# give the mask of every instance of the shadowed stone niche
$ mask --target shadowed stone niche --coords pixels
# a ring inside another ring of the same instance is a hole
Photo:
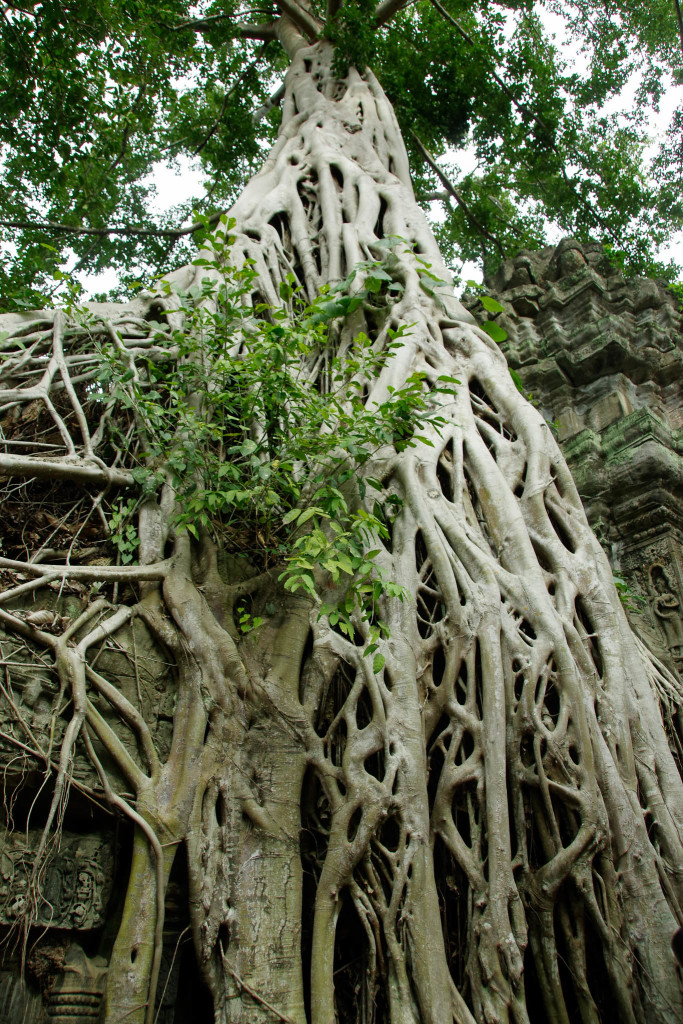
[[[72,942],[62,967],[61,976],[47,996],[46,1003],[47,1018],[50,1024],[71,1024],[76,1020],[86,1024],[97,1024],[106,979],[107,961],[101,956],[90,959],[78,945]]]
[[[624,581],[629,591],[622,594],[630,620],[643,640],[671,669],[683,669],[683,316],[677,296],[659,281],[626,277],[609,263],[600,244],[564,239],[559,245],[535,252],[523,251],[485,281],[485,290],[505,307],[494,319],[509,335],[501,345],[509,363],[558,438],[593,526],[607,553],[616,577]],[[466,303],[480,322],[490,318],[477,298]]]

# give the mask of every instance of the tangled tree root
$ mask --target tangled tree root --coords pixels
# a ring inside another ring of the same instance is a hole
[[[212,539],[174,535],[168,485],[140,509],[140,565],[103,565],[107,507],[116,489],[135,487],[132,470],[144,427],[131,409],[92,399],[97,336],[113,338],[136,374],[173,348],[145,318],[163,316],[163,298],[153,296],[82,326],[56,313],[10,320],[0,401],[9,452],[0,457],[8,499],[39,505],[44,517],[0,567],[23,576],[3,596],[2,629],[53,655],[62,690],[72,701],[58,764],[54,809],[61,803],[80,740],[112,805],[135,822],[136,836],[126,905],[110,963],[105,1020],[152,1021],[165,889],[176,849],[187,844],[194,942],[219,1021],[426,1024],[515,1021],[672,1023],[683,1018],[681,987],[669,943],[681,919],[683,791],[662,720],[659,700],[681,701],[679,684],[659,675],[628,629],[604,554],[589,529],[575,488],[547,424],[516,390],[501,354],[451,295],[424,272],[449,280],[432,236],[412,194],[405,151],[392,110],[370,71],[335,78],[327,45],[297,48],[288,76],[280,139],[231,212],[238,222],[233,258],[252,261],[257,277],[251,301],[281,305],[279,286],[291,272],[311,299],[393,236],[398,293],[360,307],[329,340],[334,349],[301,369],[324,392],[330,356],[342,357],[361,329],[381,351],[393,330],[412,325],[375,380],[366,381],[369,409],[418,370],[431,387],[442,375],[459,379],[454,398],[437,397],[445,425],[403,451],[389,445],[371,456],[363,472],[381,481],[380,506],[396,495],[403,503],[376,560],[386,576],[407,588],[411,602],[384,600],[376,612],[390,627],[379,672],[362,653],[372,622],[356,621],[358,646],[302,599],[281,592],[268,574],[236,579]],[[141,622],[173,669],[167,684],[177,691],[171,746],[159,751],[148,709],[98,668],[92,655],[134,620]],[[23,617],[18,606],[62,581],[100,583],[106,594],[56,637]],[[258,639],[238,637],[231,619],[235,598],[249,592],[255,610],[273,605]],[[185,288],[204,273],[190,266],[174,280]],[[62,487],[83,495],[65,514]],[[332,594],[330,577],[319,571],[320,599]]]

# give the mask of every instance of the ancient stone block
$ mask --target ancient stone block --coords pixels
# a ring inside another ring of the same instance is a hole
[[[57,851],[49,858],[38,898],[34,896],[31,882],[33,865],[41,834],[37,829],[28,832],[28,843],[25,831],[12,833],[4,837],[0,853],[0,924],[14,925],[25,913],[27,900],[36,900],[33,919],[36,924],[53,928],[63,928],[77,931],[93,929],[104,923],[113,880],[113,854],[111,846],[102,835],[83,836],[63,833]]]
[[[500,347],[558,437],[591,521],[607,552],[616,576],[625,579],[633,596],[626,599],[628,617],[651,649],[672,667],[683,665],[683,580],[681,552],[683,537],[683,316],[678,298],[662,282],[627,278],[609,262],[600,244],[567,240],[534,253],[524,250],[516,259],[505,262],[484,286],[505,307],[495,320],[509,335]],[[476,298],[466,303],[481,321],[489,317]]]

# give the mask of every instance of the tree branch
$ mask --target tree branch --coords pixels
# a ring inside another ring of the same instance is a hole
[[[103,767],[98,758],[86,729],[84,729],[84,738],[87,752],[99,776],[107,799],[112,807],[116,808],[131,819],[147,838],[153,853],[155,868],[156,892],[156,916],[152,965],[150,976],[145,1017],[145,1024],[151,1024],[154,1020],[155,1000],[163,946],[163,929],[165,910],[165,891],[163,866],[164,862],[162,846],[154,830],[149,823],[120,796],[113,791]]]
[[[8,626],[15,632],[36,643],[40,643],[45,647],[54,651],[57,645],[57,639],[53,636],[33,626],[29,623],[18,617],[5,611],[4,609],[0,609],[0,622]]]
[[[0,593],[0,604],[4,604],[27,592],[32,592],[40,587],[48,585],[60,578],[56,572],[45,576],[36,578]]]
[[[268,42],[277,40],[276,23],[272,21],[270,22],[256,24],[242,23],[237,23],[235,26],[242,38],[249,39],[260,40]]]
[[[311,42],[319,36],[324,27],[323,23],[313,16],[297,3],[297,0],[278,0],[278,5],[283,15],[290,19],[296,26]]]
[[[176,25],[166,24],[163,26],[170,31],[177,32],[189,29],[196,31],[202,32],[206,31],[220,21],[231,20],[232,14],[222,13],[221,14],[211,15],[198,19],[189,19]]]
[[[81,461],[75,462],[45,460],[0,453],[0,477],[5,476],[33,477],[57,480],[71,480],[86,484],[91,484],[102,487],[111,486],[126,488],[134,484],[132,475],[122,470],[110,469]]]
[[[156,564],[128,566],[102,565],[58,565],[19,561],[0,557],[0,568],[47,578],[72,578],[93,581],[133,582],[142,581],[163,581],[174,563],[170,558]],[[51,644],[55,637],[49,637]]]
[[[380,27],[391,19],[400,10],[409,4],[410,0],[383,0],[378,5],[375,11],[375,26]]]
[[[232,15],[223,13],[196,19],[189,19],[176,25],[167,24],[163,25],[168,31],[177,32],[188,30],[204,34],[209,31],[222,21],[232,21]],[[267,41],[276,40],[275,25],[273,21],[261,23],[253,24],[242,22],[235,22],[232,26],[233,30],[243,38],[260,39]]]
[[[125,227],[116,227],[98,228],[73,226],[49,221],[41,222],[0,220],[0,227],[28,230],[41,230],[64,233],[98,236],[102,237],[114,234],[129,236],[156,237],[169,237],[176,238],[194,233],[208,226],[212,226],[219,221],[223,211],[213,215],[205,221],[195,222],[186,228],[174,229],[152,229]]]
[[[681,9],[680,0],[675,0],[676,11],[677,15],[679,37],[682,56],[683,54],[683,15]]]
[[[326,5],[326,22],[328,23],[336,16],[342,5],[342,0],[327,0]]]
[[[149,780],[143,771],[130,755],[120,739],[90,700],[87,700],[86,719],[119,771],[120,771],[137,794]]]
[[[437,175],[446,189],[462,209],[465,215],[479,233],[490,240],[496,247],[503,259],[506,255],[505,250],[500,242],[478,219],[469,207],[461,194],[440,169],[433,157],[425,147],[415,132],[410,130],[423,157]]]
[[[268,114],[270,110],[279,105],[284,97],[285,93],[285,87],[283,83],[262,106],[256,109],[252,115],[252,122],[255,126]]]
[[[204,34],[209,31],[222,21],[232,21],[232,14],[224,14],[211,15],[197,19],[189,19],[176,25],[167,24],[164,26],[168,31],[177,32],[188,30]],[[275,22],[270,21],[262,23],[252,24],[244,22],[233,23],[233,28],[242,38],[259,39],[266,41],[272,41],[276,40]]]
[[[123,721],[135,732],[147,762],[153,782],[158,778],[161,767],[148,725],[143,717],[138,711],[117,688],[87,664],[85,668],[87,678],[112,707]]]

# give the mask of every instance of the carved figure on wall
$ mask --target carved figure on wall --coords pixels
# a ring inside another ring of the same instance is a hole
[[[0,700],[0,718],[3,736],[0,740],[0,750],[16,755],[16,747],[12,741],[12,737],[34,745],[38,736],[49,734],[56,688],[46,674],[16,672],[14,682],[15,689],[3,690]],[[2,651],[3,660],[7,657],[6,652]]]
[[[652,605],[654,613],[665,635],[667,646],[672,656],[677,660],[683,658],[683,620],[681,616],[681,603],[671,583],[668,573],[661,563],[654,563],[649,570],[649,574],[652,596]]]
[[[113,853],[109,845],[96,835],[86,837],[63,833],[60,849],[49,862],[40,899],[36,908],[36,922],[49,927],[81,930],[97,927],[104,922],[107,903],[111,894]],[[29,890],[35,853],[41,833],[31,829],[29,833],[11,834],[5,837],[4,846],[0,854],[0,924],[12,925],[24,914],[27,900],[33,898]]]

